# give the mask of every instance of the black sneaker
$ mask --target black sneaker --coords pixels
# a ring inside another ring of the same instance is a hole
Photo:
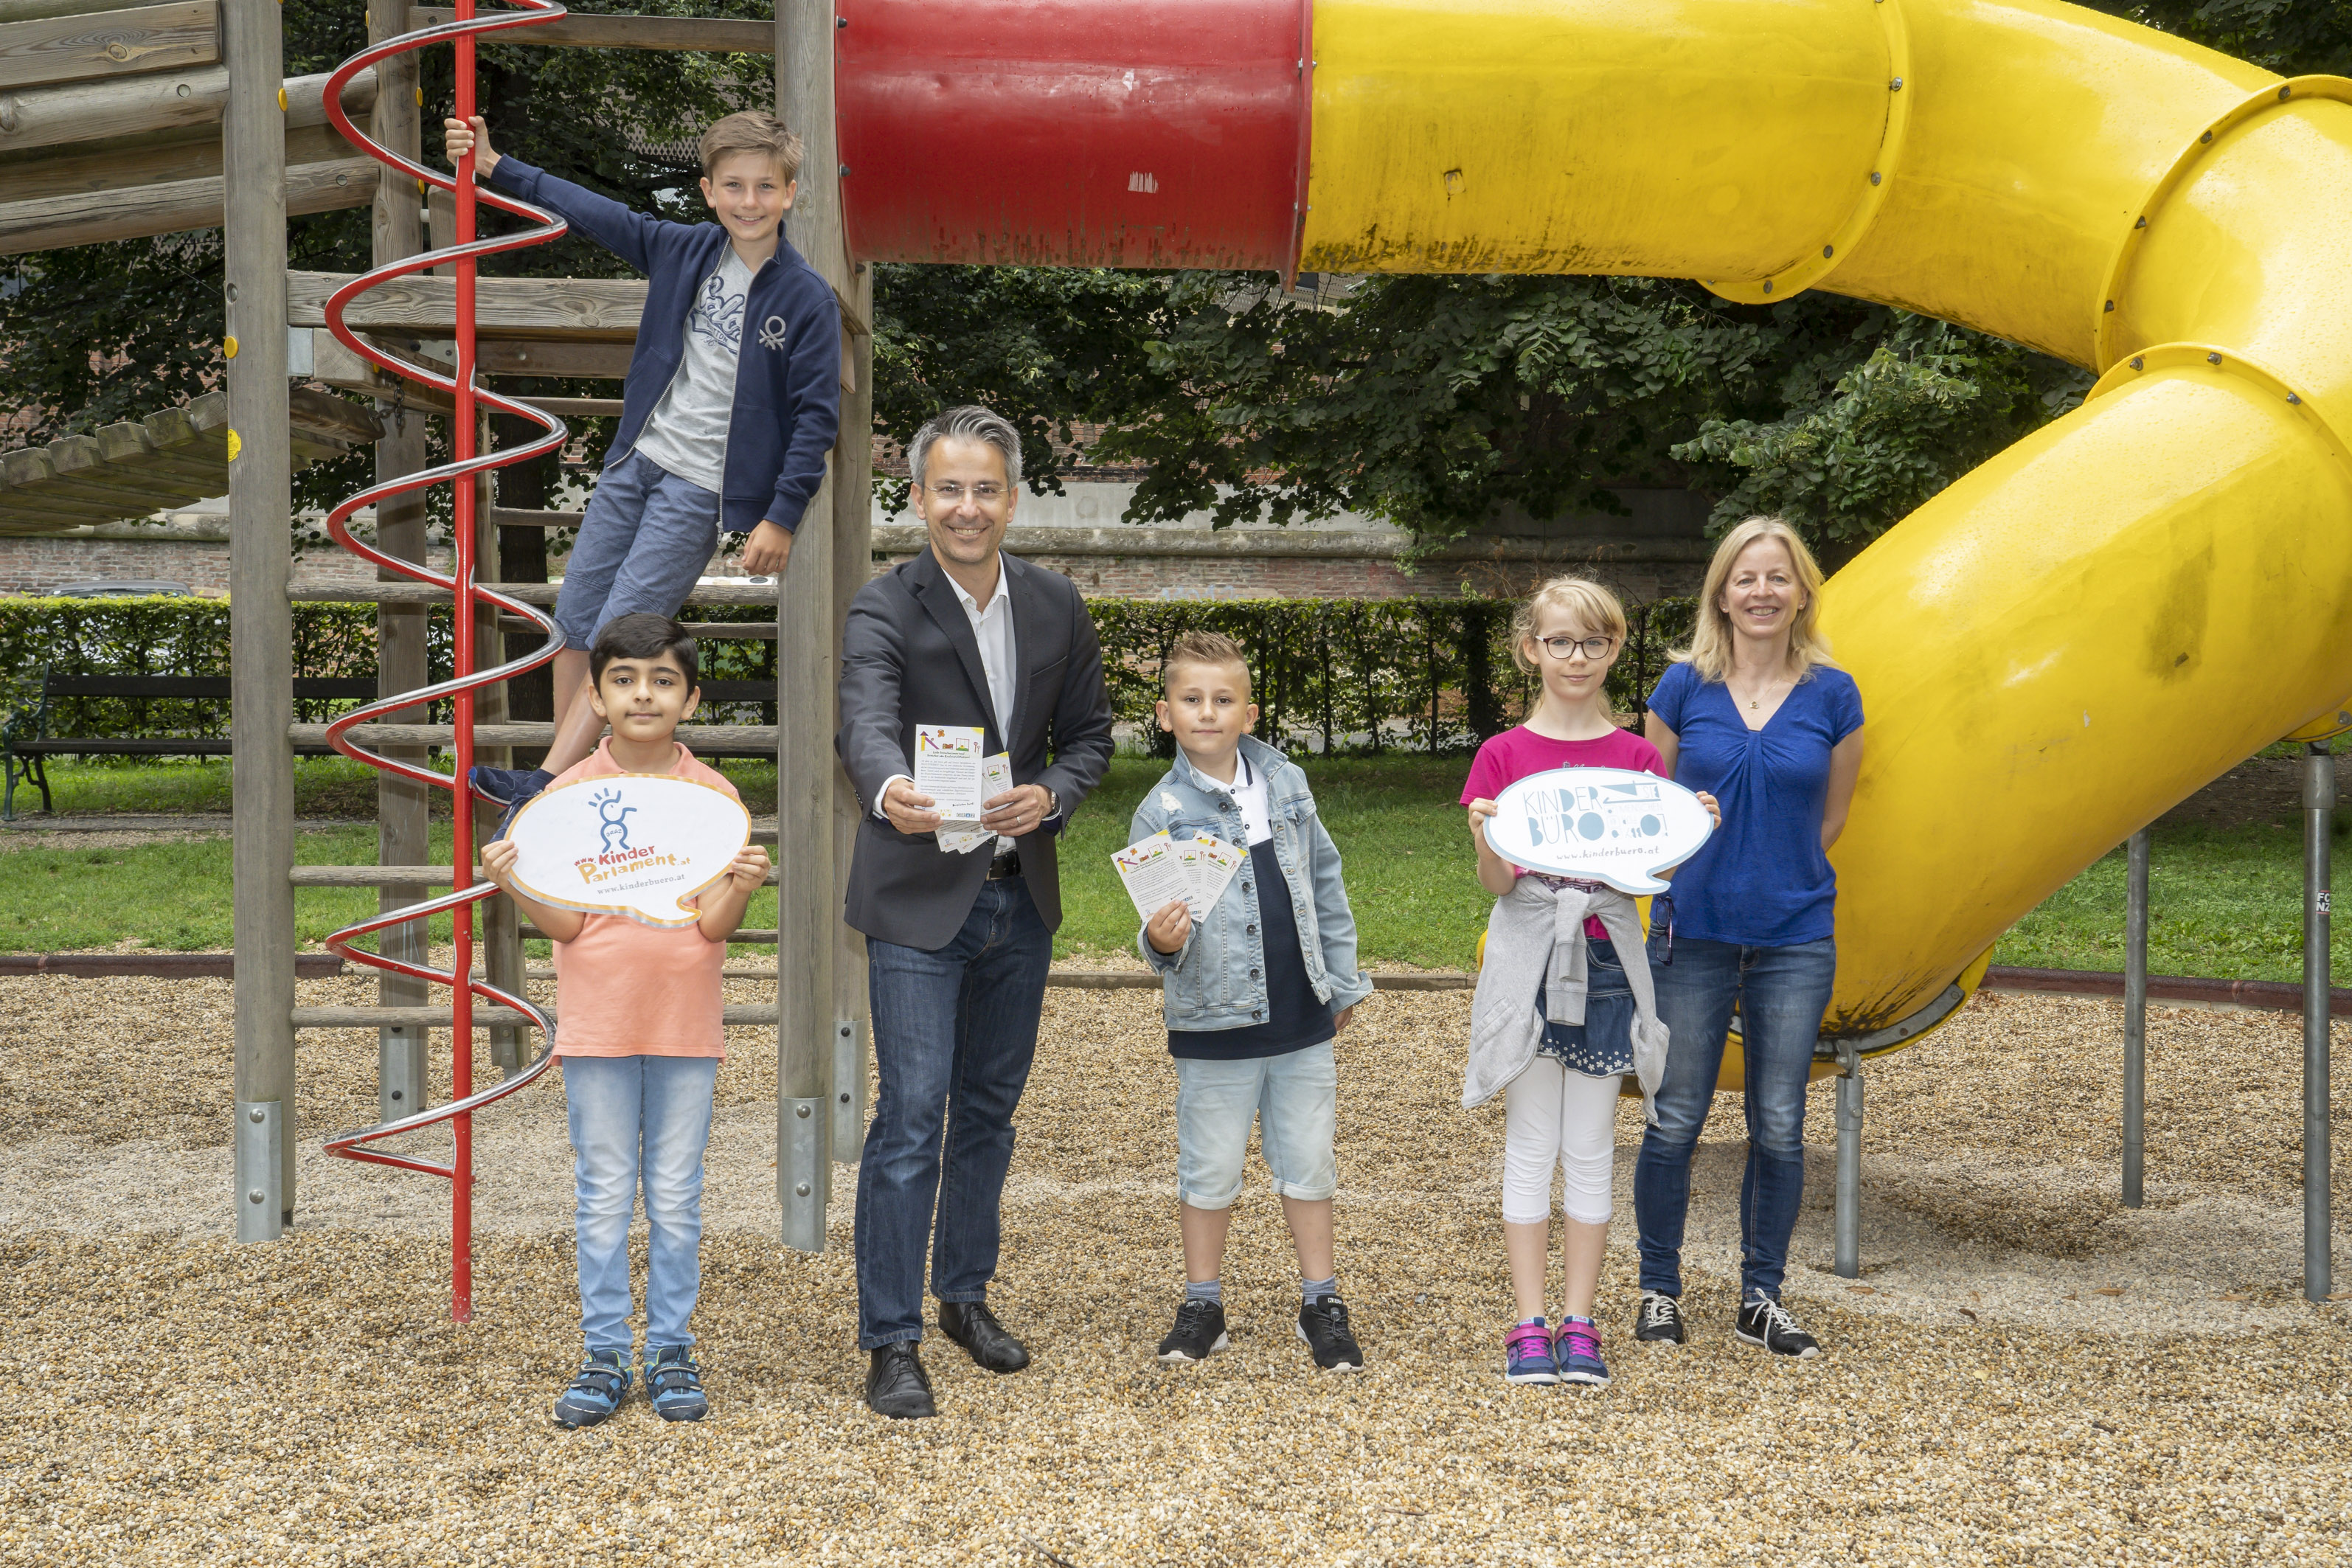
[[[686,1347],[673,1346],[654,1350],[649,1347],[644,1371],[645,1384],[656,1414],[667,1422],[699,1421],[708,1413],[708,1400],[699,1382],[699,1368]]]
[[[615,1412],[630,1390],[632,1376],[625,1352],[608,1349],[590,1352],[582,1367],[554,1405],[553,1417],[560,1426],[574,1429],[598,1424]]]
[[[1735,1337],[1744,1342],[1762,1347],[1771,1353],[1801,1360],[1817,1358],[1822,1351],[1816,1340],[1799,1326],[1791,1314],[1780,1301],[1759,1293],[1741,1305],[1735,1321]]]
[[[1360,1371],[1364,1358],[1350,1328],[1348,1309],[1338,1295],[1327,1295],[1303,1304],[1297,1321],[1297,1337],[1308,1344],[1317,1364],[1327,1371]]]
[[[1686,1343],[1686,1332],[1678,1299],[1657,1291],[1644,1290],[1641,1296],[1633,1338],[1640,1342]]]
[[[1160,1361],[1172,1364],[1200,1362],[1229,1347],[1225,1316],[1220,1301],[1189,1298],[1180,1305],[1171,1330],[1160,1342],[1158,1352]]]

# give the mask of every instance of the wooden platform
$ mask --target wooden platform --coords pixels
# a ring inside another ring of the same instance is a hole
[[[215,390],[182,407],[102,427],[93,434],[0,453],[0,534],[37,532],[142,518],[224,493],[228,487],[228,393]],[[289,389],[293,466],[335,458],[381,437],[382,427],[370,409],[312,388]]]

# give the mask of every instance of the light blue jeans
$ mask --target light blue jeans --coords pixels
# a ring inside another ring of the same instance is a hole
[[[651,1056],[561,1058],[575,1166],[577,1266],[585,1348],[630,1354],[632,1300],[628,1235],[638,1190],[643,1190],[649,1230],[646,1310],[648,1350],[695,1343],[688,1324],[698,1297],[704,1154],[709,1135],[718,1058]]]
[[[635,452],[602,473],[586,510],[567,563],[554,614],[569,647],[587,651],[603,625],[624,614],[646,613],[675,617],[705,569],[718,542],[720,509],[719,495],[667,472],[643,454]]]
[[[1248,1138],[1254,1121],[1260,1128],[1261,1150],[1277,1195],[1305,1201],[1328,1200],[1335,1193],[1336,1068],[1333,1043],[1328,1041],[1279,1056],[1230,1059],[1175,1058],[1179,1086],[1177,1110],[1180,1198],[1186,1206],[1209,1211],[1228,1209],[1241,1191]]]

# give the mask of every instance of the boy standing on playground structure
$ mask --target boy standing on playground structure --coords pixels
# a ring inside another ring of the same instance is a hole
[[[751,574],[782,575],[803,513],[819,488],[839,424],[839,308],[829,286],[782,237],[803,151],[800,138],[768,113],[739,112],[715,121],[700,139],[701,192],[719,223],[688,225],[650,217],[492,149],[484,119],[444,121],[451,163],[474,151],[478,175],[517,197],[549,208],[649,278],[648,294],[624,390],[624,410],[568,564],[554,614],[567,647],[554,661],[555,739],[540,770],[473,769],[473,786],[512,809],[592,752],[601,725],[589,701],[589,647],[604,624],[625,613],[677,614],[724,532],[749,532],[740,561]]]
[[[570,1428],[597,1424],[616,1411],[632,1384],[629,1226],[642,1184],[649,1230],[644,1380],[656,1413],[668,1421],[699,1420],[708,1410],[688,1324],[699,1292],[700,1200],[717,1069],[724,1053],[721,978],[728,942],[770,867],[764,850],[747,846],[733,861],[725,879],[702,895],[697,924],[660,930],[627,918],[551,907],[520,894],[512,879],[519,846],[504,837],[483,847],[483,869],[554,942],[561,1061],[575,1156],[575,1238],[586,1360],[553,1407],[556,1422]],[[629,773],[673,773],[737,796],[731,784],[674,741],[675,729],[697,706],[698,646],[674,621],[649,614],[619,616],[600,633],[592,653],[591,708],[613,733],[554,784]]]
[[[1158,1354],[1170,1364],[1201,1361],[1228,1345],[1220,1272],[1253,1121],[1298,1255],[1302,1298],[1296,1331],[1322,1369],[1360,1371],[1364,1362],[1335,1278],[1331,1200],[1335,1190],[1336,1066],[1332,1041],[1372,987],[1357,964],[1357,938],[1337,849],[1319,819],[1305,774],[1278,751],[1246,734],[1255,722],[1248,668],[1237,645],[1217,633],[1191,632],[1179,638],[1166,658],[1158,721],[1179,742],[1175,765],[1147,795],[1131,821],[1130,844],[1165,831],[1180,840],[1206,836],[1246,850],[1248,858],[1197,925],[1184,900],[1171,900],[1142,926],[1138,947],[1164,981],[1163,1008],[1177,1073],[1180,1214],[1187,1280],[1183,1300]]]

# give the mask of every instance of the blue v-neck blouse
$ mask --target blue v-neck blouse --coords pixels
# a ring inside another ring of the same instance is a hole
[[[1679,737],[1675,782],[1718,798],[1723,823],[1699,852],[1672,874],[1674,925],[1678,937],[1758,946],[1791,946],[1832,936],[1836,876],[1820,845],[1833,746],[1864,725],[1859,689],[1846,672],[1816,664],[1760,730],[1748,731],[1724,683],[1703,680],[1690,663],[1673,664],[1649,698],[1648,709]]]

